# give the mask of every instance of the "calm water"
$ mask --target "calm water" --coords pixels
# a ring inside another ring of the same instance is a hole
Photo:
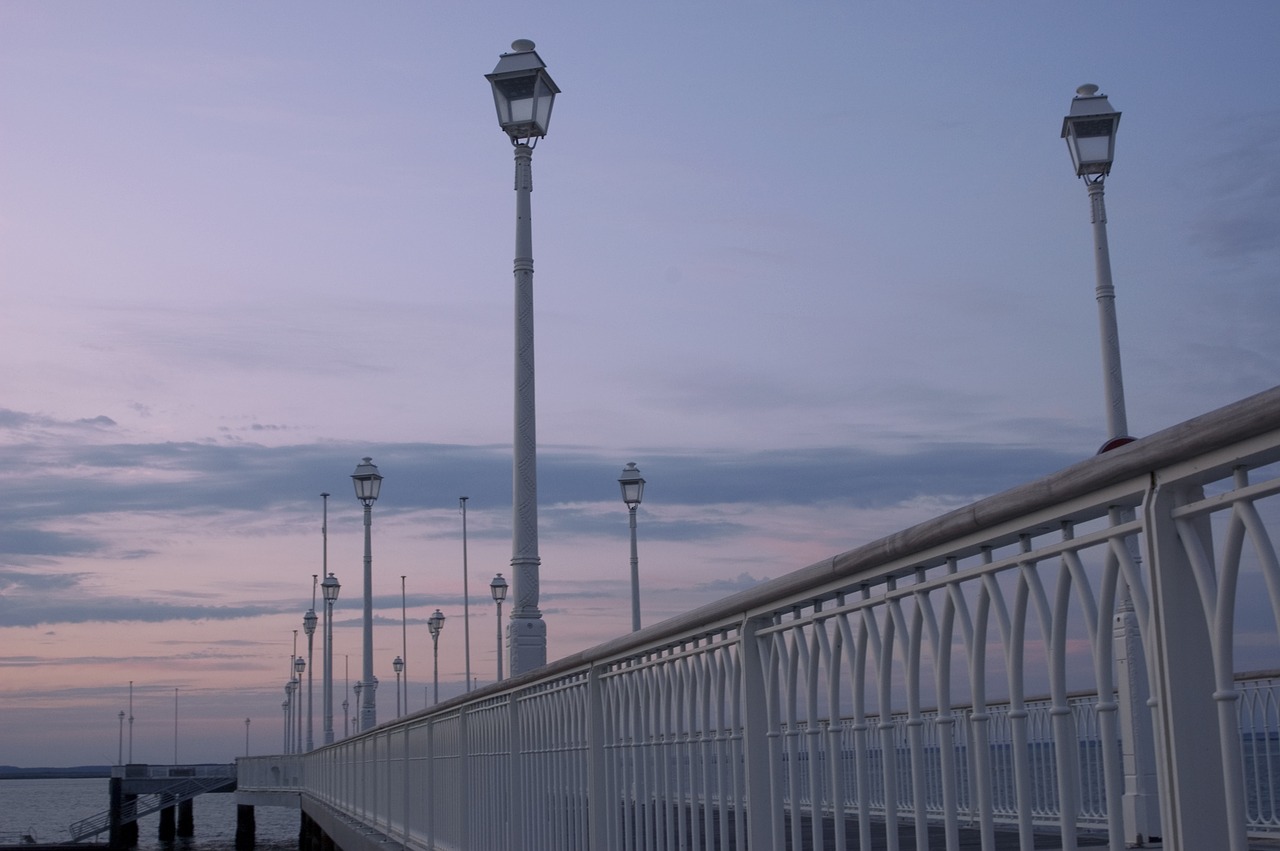
[[[108,779],[0,780],[0,837],[7,841],[14,834],[31,832],[41,842],[65,841],[69,838],[67,827],[71,822],[103,812],[108,808]],[[203,794],[194,800],[195,836],[166,843],[158,842],[159,812],[142,818],[139,823],[139,851],[233,851],[236,822],[235,794]],[[296,851],[300,817],[298,810],[259,806],[256,810],[257,848],[266,851]],[[98,836],[98,841],[106,843],[106,833]]]

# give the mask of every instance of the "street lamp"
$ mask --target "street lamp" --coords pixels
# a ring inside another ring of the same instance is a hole
[[[538,608],[540,563],[537,540],[536,437],[533,302],[533,268],[530,194],[532,190],[531,163],[533,147],[546,133],[557,89],[531,41],[521,39],[512,43],[512,52],[503,54],[493,72],[485,76],[491,84],[500,127],[513,143],[515,156],[516,232],[514,268],[516,329],[515,336],[514,429],[513,454],[513,551],[511,563],[515,593],[509,649],[513,676],[541,666],[546,663],[546,625]]]
[[[491,595],[496,604],[497,610],[496,638],[497,642],[497,681],[501,681],[503,676],[502,619],[502,603],[506,596],[509,585],[499,572],[490,583]]]
[[[305,634],[307,638],[307,650],[306,669],[307,673],[306,730],[305,748],[308,752],[314,748],[313,727],[313,642],[318,619],[314,608],[315,586],[316,576],[313,574],[313,597],[312,606],[305,614],[303,620]]]
[[[397,702],[396,717],[400,717],[402,713],[401,706],[401,673],[403,672],[405,664],[401,656],[397,655],[393,661],[393,668],[396,675],[396,698]]]
[[[1061,136],[1066,140],[1076,175],[1085,181],[1091,205],[1096,284],[1108,433],[1100,454],[1134,441],[1128,430],[1122,377],[1117,316],[1106,225],[1104,183],[1111,170],[1120,115],[1093,83],[1080,86],[1063,121]],[[1156,769],[1149,707],[1150,697],[1143,650],[1129,584],[1121,579],[1115,613],[1116,642],[1114,649],[1118,665],[1128,670],[1128,675],[1120,678],[1117,693],[1122,741],[1126,742],[1124,820],[1126,835],[1140,843],[1141,837],[1159,829],[1159,811],[1154,799]],[[1115,518],[1120,524],[1134,521],[1135,513],[1131,506],[1119,506]],[[1132,559],[1140,564],[1141,558],[1135,537],[1125,540]]]
[[[1107,235],[1104,199],[1104,182],[1112,167],[1120,112],[1115,111],[1104,94],[1098,94],[1098,85],[1087,84],[1079,87],[1063,123],[1061,135],[1066,140],[1076,174],[1084,180],[1091,203],[1096,281],[1096,298],[1098,305],[1107,411],[1108,438],[1099,451],[1104,452],[1133,441],[1128,432],[1121,367],[1115,300]]]
[[[297,692],[297,701],[295,711],[295,753],[302,753],[302,711],[303,705],[301,689],[301,678],[306,668],[306,661],[302,656],[297,656],[294,661],[295,680]]]
[[[285,712],[284,727],[285,754],[290,754],[293,752],[292,747],[292,730],[293,726],[292,721],[293,697],[296,681],[292,677],[286,683],[284,687],[285,691],[285,699],[282,705]]]
[[[360,707],[360,730],[364,731],[376,726],[376,693],[377,681],[373,673],[372,600],[371,512],[373,503],[378,499],[382,477],[369,457],[365,457],[351,476],[357,497],[364,508],[364,600],[363,623],[363,666],[361,698],[358,702]]]
[[[119,731],[118,752],[117,765],[123,765],[123,745],[124,735],[123,737],[125,713],[124,710],[120,710],[118,714],[119,722]]]
[[[324,744],[332,744],[334,740],[333,717],[332,627],[333,607],[338,598],[341,586],[334,574],[329,573],[321,583],[321,590],[325,606],[324,635],[323,705]]]
[[[630,520],[630,557],[632,608],[632,631],[638,631],[641,626],[640,611],[638,557],[636,528],[637,508],[641,502],[645,482],[634,462],[628,462],[618,481],[621,489],[622,498],[629,510]]]
[[[250,748],[250,729],[251,719],[247,717],[245,720],[245,757],[249,756]]]
[[[433,703],[438,703],[438,641],[444,625],[445,617],[438,608],[428,619],[428,625],[433,644]]]

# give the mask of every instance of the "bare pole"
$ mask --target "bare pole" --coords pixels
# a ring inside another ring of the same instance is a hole
[[[462,516],[462,544],[463,566],[464,614],[464,647],[466,690],[470,691],[472,687],[470,662],[469,619],[468,566],[467,541],[467,503],[469,496],[459,496]]]
[[[407,660],[407,631],[406,606],[405,575],[401,575],[402,593],[402,651],[401,658],[403,677],[404,712],[408,713],[408,683]],[[397,701],[400,702],[400,685],[398,685]]]

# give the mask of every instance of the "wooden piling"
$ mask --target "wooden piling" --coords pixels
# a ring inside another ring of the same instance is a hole
[[[237,818],[235,838],[235,845],[236,851],[250,851],[254,848],[256,841],[256,816],[254,806],[239,804],[237,808]]]

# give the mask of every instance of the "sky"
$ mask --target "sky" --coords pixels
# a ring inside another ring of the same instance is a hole
[[[385,477],[372,520],[379,719],[395,715],[393,657],[406,650],[409,708],[422,708],[431,674],[427,618],[438,607],[447,617],[439,648],[442,698],[465,684],[462,496],[467,496],[467,567],[472,679],[496,676],[496,614],[486,586],[511,560],[513,162],[484,77],[515,38],[532,39],[562,92],[532,160],[542,605],[551,660],[605,641],[629,627],[629,527],[616,479],[631,460],[648,480],[638,519],[643,619],[648,625],[1090,457],[1106,438],[1088,200],[1058,133],[1076,87],[1095,82],[1123,115],[1106,196],[1130,431],[1146,435],[1273,386],[1280,371],[1280,241],[1280,4],[1259,0],[1203,8],[1203,3],[817,2],[487,3],[485,13],[443,2],[104,3],[0,0],[0,709],[0,765],[114,763],[133,683],[132,757],[138,762],[224,762],[249,750],[278,752],[292,643],[325,562],[343,584],[333,626],[338,700],[359,677],[362,516],[348,476],[369,455]],[[313,735],[320,741],[318,635]]]

